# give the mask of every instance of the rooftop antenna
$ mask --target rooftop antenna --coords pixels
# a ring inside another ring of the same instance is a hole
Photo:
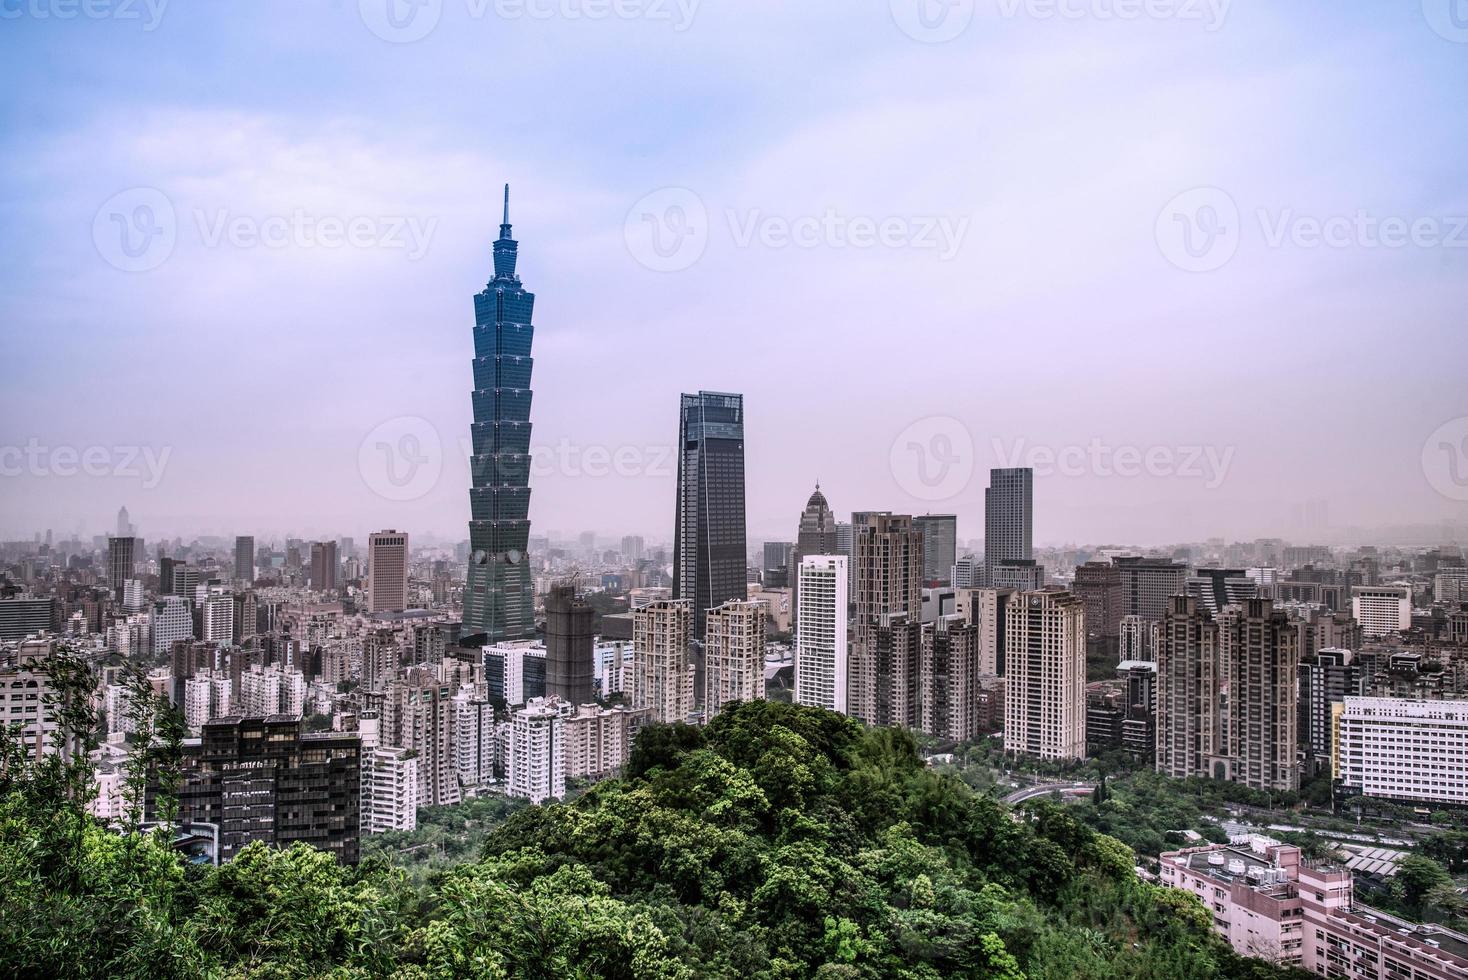
[[[507,182],[504,187],[504,197],[503,220],[503,224],[509,224],[508,212],[509,192],[509,185]]]

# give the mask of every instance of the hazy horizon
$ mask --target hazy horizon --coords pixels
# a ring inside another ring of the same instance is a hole
[[[0,536],[106,531],[124,503],[144,535],[352,535],[388,527],[455,540],[467,535],[473,295],[485,286],[506,181],[522,277],[536,300],[531,533],[672,536],[678,393],[709,389],[745,394],[749,540],[790,539],[816,479],[842,520],[858,509],[958,514],[960,539],[979,538],[989,467],[1035,464],[1035,542],[1157,545],[1215,537],[1333,543],[1396,527],[1468,537],[1468,336],[1468,120],[1456,104],[1468,81],[1468,36],[1435,0],[1376,9],[1162,1],[1155,16],[1124,19],[1099,0],[964,0],[933,10],[902,0],[867,8],[628,0],[623,18],[572,2],[433,0],[403,21],[374,0],[308,7],[268,2],[243,13],[156,3],[129,17],[6,15],[0,235],[9,261],[0,275],[6,383],[0,393]]]

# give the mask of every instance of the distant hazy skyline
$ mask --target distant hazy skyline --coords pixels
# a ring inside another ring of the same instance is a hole
[[[1327,541],[1366,527],[1468,523],[1468,114],[1468,35],[1436,0],[1373,5],[1158,2],[1146,18],[1111,0],[901,0],[872,4],[628,0],[614,8],[570,0],[105,5],[87,17],[51,0],[6,8],[0,39],[3,267],[0,271],[0,536],[109,530],[122,503],[146,535],[354,535],[389,527],[456,540],[467,535],[472,297],[487,281],[505,181],[525,285],[536,293],[531,533],[672,536],[679,392],[707,389],[745,395],[749,539],[790,539],[816,479],[843,520],[854,510],[957,513],[960,539],[980,537],[988,468],[1035,464],[1035,543],[1162,542],[1270,536]]]

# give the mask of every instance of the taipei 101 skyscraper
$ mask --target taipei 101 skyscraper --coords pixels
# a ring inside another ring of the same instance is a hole
[[[506,184],[503,222],[493,248],[494,277],[474,299],[475,312],[473,373],[474,377],[471,470],[470,556],[464,604],[464,636],[482,634],[489,642],[527,637],[534,633],[532,582],[526,554],[529,529],[530,418],[534,295],[524,289],[516,272],[517,242],[512,238],[508,212],[509,188]]]

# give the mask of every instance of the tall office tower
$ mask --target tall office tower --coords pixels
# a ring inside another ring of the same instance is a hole
[[[1006,606],[1004,751],[1047,759],[1080,759],[1086,756],[1086,677],[1084,603],[1070,592],[1058,589],[1016,594]]]
[[[635,564],[644,558],[645,544],[643,536],[629,535],[623,537],[621,543],[621,551],[624,561]]]
[[[1302,657],[1298,668],[1299,682],[1297,733],[1299,744],[1314,765],[1327,764],[1331,753],[1333,716],[1336,706],[1342,704],[1347,696],[1360,696],[1364,694],[1362,673],[1354,661],[1353,651],[1346,649],[1324,648]]]
[[[1247,599],[1259,596],[1258,583],[1247,576],[1243,569],[1197,568],[1192,575],[1185,579],[1184,586],[1185,593],[1199,598],[1201,606],[1216,615],[1229,605],[1241,603]]]
[[[689,658],[693,617],[692,600],[688,599],[654,600],[634,613],[634,658],[632,702],[635,709],[651,708],[654,721],[668,723],[687,721],[694,709],[694,668]]]
[[[310,549],[310,586],[313,590],[325,592],[335,590],[338,585],[339,560],[336,541],[312,542]],[[403,551],[406,555],[406,546]]]
[[[916,665],[916,634],[893,636],[889,627],[907,628],[885,620],[893,614],[905,615],[912,625],[921,622],[924,540],[910,516],[881,513],[865,513],[854,516],[855,536],[851,597],[854,608],[849,671],[848,711],[853,717],[874,725],[907,723],[880,720],[894,717],[911,718],[910,684],[889,672]],[[908,704],[891,703],[893,697],[907,698]]]
[[[173,558],[160,555],[158,559],[159,569],[159,578],[158,593],[162,595],[175,594],[174,579],[175,568],[182,563]]]
[[[764,588],[781,588],[788,587],[790,582],[789,571],[792,555],[795,547],[793,542],[783,541],[766,541],[763,546],[763,559],[761,581]]]
[[[509,741],[507,762],[508,776],[507,795],[514,798],[523,798],[537,804],[549,799],[559,799],[565,795],[565,755],[562,743],[562,718],[558,702],[537,698],[514,712]]]
[[[368,545],[369,568],[368,575],[368,612],[401,611],[406,608],[407,598],[409,538],[405,532],[388,530],[369,534]]]
[[[837,521],[835,526],[836,538],[836,553],[846,556],[850,562],[854,553],[854,527],[852,523]]]
[[[939,515],[929,514],[913,517],[913,525],[923,534],[923,583],[930,586],[952,584],[952,572],[956,559],[956,515]]]
[[[249,584],[253,583],[255,576],[255,542],[253,536],[236,536],[234,546],[234,568],[233,575],[234,581]]]
[[[992,571],[1001,561],[1033,559],[1033,470],[1027,467],[990,469],[990,486],[985,490],[985,585],[995,585]]]
[[[791,602],[791,615],[792,625],[798,624],[798,602],[799,568],[803,558],[809,555],[849,554],[849,541],[844,549],[838,540],[837,523],[818,482],[800,517],[795,544],[788,563],[788,581],[792,589]]]
[[[575,585],[570,583],[553,584],[545,600],[545,656],[546,672],[545,693],[546,697],[560,697],[572,706],[593,701],[595,623],[596,613],[590,602],[577,597]]]
[[[131,522],[128,510],[125,505],[119,508],[116,524],[116,537],[121,538],[130,537],[134,536],[134,527]]]
[[[413,668],[388,684],[381,713],[381,743],[416,750],[419,758],[421,806],[437,806],[461,802],[455,760],[451,688],[425,669]]]
[[[1270,599],[1247,599],[1242,605],[1227,607],[1219,616],[1220,658],[1224,668],[1228,694],[1223,735],[1229,766],[1228,778],[1257,790],[1292,791],[1299,789],[1300,771],[1297,755],[1298,632],[1284,611],[1275,609]]]
[[[747,597],[743,402],[742,395],[701,391],[681,396],[678,477],[672,598],[692,600],[692,634],[694,641],[703,641],[706,611],[731,599],[743,599]]]
[[[202,581],[201,573],[199,568],[181,562],[174,564],[172,578],[172,594],[191,601],[198,601],[198,588]]]
[[[121,602],[125,581],[135,577],[136,551],[136,538],[129,536],[116,536],[108,539],[108,585],[113,590],[115,599]]]
[[[1155,765],[1157,771],[1173,778],[1212,777],[1215,760],[1222,754],[1222,731],[1223,717],[1220,694],[1224,675],[1218,627],[1214,619],[1195,597],[1177,595],[1170,599],[1159,630],[1157,647]],[[1124,637],[1129,626],[1144,626],[1140,617],[1129,617],[1123,624]],[[1126,657],[1124,648],[1123,660],[1140,661],[1148,658]]]
[[[517,242],[511,238],[506,184],[503,222],[493,248],[494,277],[475,298],[473,423],[472,427],[470,553],[464,601],[464,635],[484,634],[490,642],[527,637],[534,633],[533,591],[528,560],[531,379],[534,295],[524,289],[516,272]]]
[[[732,600],[708,611],[706,620],[704,705],[707,719],[712,719],[728,702],[764,699],[764,661],[767,611],[764,603],[758,601]]]
[[[1412,592],[1409,584],[1395,585],[1381,585],[1353,586],[1352,591],[1353,613],[1365,637],[1382,637],[1410,628]]]
[[[978,694],[980,687],[979,627],[957,614],[938,618],[936,622],[922,624],[919,673],[919,729],[942,740],[967,741],[978,736]]]
[[[1121,572],[1123,615],[1136,615],[1149,622],[1161,621],[1169,608],[1169,600],[1174,596],[1186,593],[1185,585],[1188,574],[1188,566],[1163,558],[1148,558],[1137,556],[1118,556],[1112,560]]]
[[[844,713],[848,711],[848,558],[844,555],[804,555],[798,570],[798,586],[807,597],[807,615],[802,616],[796,628],[794,701],[798,703]]]
[[[1121,618],[1124,614],[1121,575],[1117,567],[1108,562],[1092,561],[1076,567],[1072,591],[1085,603],[1088,642],[1101,653],[1116,652],[1119,642]]]
[[[178,794],[180,820],[218,825],[220,862],[231,860],[243,847],[257,840],[282,849],[300,841],[334,854],[341,863],[356,863],[359,855],[361,743],[357,733],[304,733],[300,717],[245,718],[229,716],[208,721],[201,728],[201,738],[184,742],[183,781]],[[156,818],[157,785],[151,783],[146,794],[149,817]]]
[[[411,831],[416,829],[416,813],[420,803],[421,780],[418,757],[414,751],[400,746],[363,746],[361,784],[361,833],[379,833],[389,831]]]

